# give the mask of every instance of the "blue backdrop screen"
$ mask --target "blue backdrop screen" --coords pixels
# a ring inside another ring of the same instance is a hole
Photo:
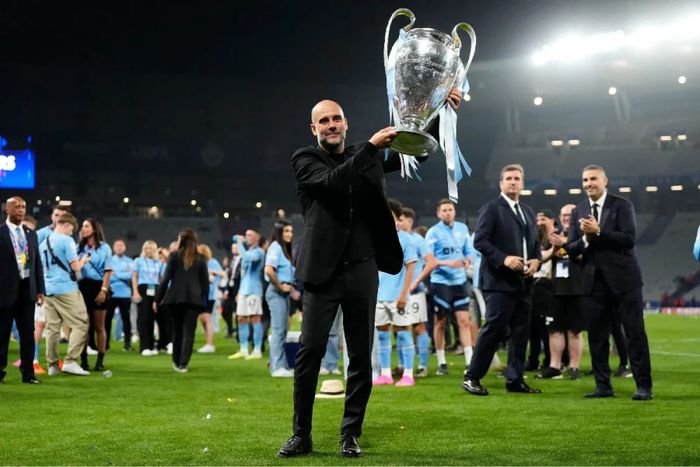
[[[0,150],[0,189],[12,188],[19,189],[35,189],[35,157],[34,152],[30,149],[22,150]]]

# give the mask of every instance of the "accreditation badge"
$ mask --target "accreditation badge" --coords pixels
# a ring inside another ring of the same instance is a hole
[[[26,265],[27,263],[27,254],[25,253],[23,253],[19,255],[19,263],[22,265]]]

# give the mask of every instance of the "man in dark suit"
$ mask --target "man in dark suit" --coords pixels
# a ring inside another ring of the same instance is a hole
[[[643,319],[642,277],[635,250],[636,223],[634,208],[630,201],[607,191],[608,180],[602,166],[590,165],[583,168],[582,183],[587,199],[578,204],[573,212],[568,240],[553,238],[556,243],[563,246],[571,257],[582,256],[582,290],[585,296],[584,307],[587,314],[588,336],[594,375],[597,389],[585,397],[592,398],[610,397],[614,395],[610,380],[609,353],[609,340],[613,315],[617,313],[622,322],[628,346],[629,358],[637,387],[633,400],[652,400],[651,368],[648,342]]]
[[[42,304],[45,292],[42,264],[38,252],[37,236],[34,231],[22,225],[26,210],[26,202],[16,195],[6,201],[7,220],[0,227],[0,384],[5,380],[9,343],[13,320],[17,323],[19,333],[22,382],[32,384],[41,382],[35,377],[33,364],[34,350],[34,311],[36,303]]]
[[[305,220],[305,233],[296,268],[295,278],[303,283],[304,318],[295,369],[293,434],[278,452],[279,457],[291,457],[309,453],[312,449],[311,433],[313,406],[318,376],[330,329],[341,304],[349,359],[344,417],[341,426],[340,453],[347,458],[362,455],[358,442],[372,383],[371,354],[378,283],[378,269],[394,275],[402,269],[403,256],[395,225],[384,191],[384,173],[401,169],[398,154],[385,155],[380,149],[387,147],[397,134],[393,127],[384,128],[373,135],[368,142],[346,147],[345,140],[348,124],[341,108],[336,102],[325,100],[313,106],[311,130],[319,146],[299,149],[292,158],[297,190]],[[455,89],[447,100],[456,108],[462,95]]]
[[[481,329],[471,362],[464,378],[463,388],[474,395],[488,395],[488,391],[481,385],[480,380],[488,371],[490,364],[499,344],[510,329],[510,339],[506,372],[506,391],[533,394],[542,392],[528,386],[523,379],[532,297],[533,274],[539,269],[541,255],[535,215],[531,208],[520,203],[519,198],[524,185],[524,169],[518,164],[511,164],[502,169],[499,185],[501,190],[500,196],[480,209],[473,245],[483,256],[480,269],[480,285],[486,304],[486,323]]]

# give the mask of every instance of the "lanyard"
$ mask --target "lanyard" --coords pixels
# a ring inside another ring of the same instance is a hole
[[[11,235],[10,235],[13,246],[14,252],[15,250],[15,255],[19,258],[23,254],[27,255],[29,250],[28,249],[28,242],[26,238],[23,243],[23,247],[20,249],[19,240],[20,240],[17,236],[16,229],[15,231],[11,231]]]

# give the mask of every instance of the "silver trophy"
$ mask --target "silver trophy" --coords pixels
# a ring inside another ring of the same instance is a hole
[[[421,28],[411,29],[415,21],[415,15],[408,9],[402,8],[396,10],[390,17],[385,33],[384,50],[384,64],[387,77],[387,91],[390,98],[390,109],[398,134],[391,144],[391,148],[399,153],[421,157],[434,153],[439,146],[435,138],[425,131],[445,103],[447,96],[452,88],[461,86],[475,52],[476,38],[472,27],[466,23],[459,23],[453,28],[451,35],[429,28]],[[388,49],[390,28],[393,21],[397,16],[407,16],[411,22],[400,31],[399,39],[393,44],[390,53]],[[459,30],[465,31],[471,39],[469,55],[466,65],[461,62],[460,55],[462,42],[458,34]]]

